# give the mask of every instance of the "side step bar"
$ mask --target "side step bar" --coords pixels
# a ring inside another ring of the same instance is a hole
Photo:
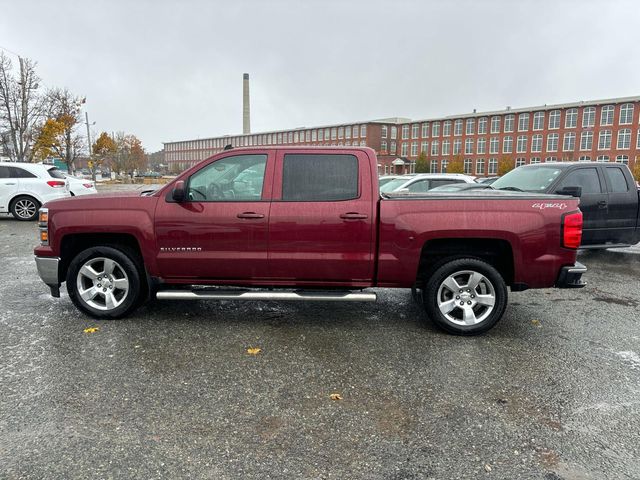
[[[620,248],[626,248],[632,246],[628,244],[595,244],[593,245],[581,246],[580,245],[579,250],[594,250],[599,249]]]
[[[231,290],[167,290],[156,292],[156,298],[160,300],[247,300],[256,301],[254,300],[270,301],[315,301],[338,302],[375,302],[377,298],[376,294],[371,292],[336,292],[314,291],[253,291],[241,290],[237,291]]]

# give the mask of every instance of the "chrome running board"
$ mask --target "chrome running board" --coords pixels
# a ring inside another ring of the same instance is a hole
[[[343,292],[337,291],[278,291],[220,290],[173,290],[157,291],[156,298],[160,300],[232,300],[253,301],[257,300],[266,301],[315,301],[338,302],[375,302],[377,298],[376,294],[371,292],[353,292],[347,291]]]

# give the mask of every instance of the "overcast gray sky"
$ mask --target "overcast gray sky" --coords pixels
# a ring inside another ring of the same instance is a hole
[[[46,85],[65,87],[87,98],[86,108],[97,131],[124,131],[139,136],[148,152],[159,150],[166,141],[240,133],[242,129],[242,72],[251,74],[252,132],[398,116],[420,118],[488,110],[640,94],[640,6],[637,0],[558,0],[522,1],[510,0],[354,1],[270,1],[138,1],[0,0],[0,46],[38,61],[38,72]]]

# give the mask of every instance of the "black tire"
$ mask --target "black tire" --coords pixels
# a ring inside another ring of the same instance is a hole
[[[40,203],[33,197],[26,195],[20,195],[12,200],[10,207],[10,211],[14,218],[20,221],[33,221],[38,219],[38,211],[40,207]]]
[[[443,262],[434,270],[426,281],[423,291],[423,301],[427,315],[437,326],[450,333],[458,335],[478,335],[488,331],[500,320],[506,308],[508,296],[507,288],[504,280],[498,271],[492,266],[486,262],[475,258],[453,258]]]
[[[72,301],[79,310],[96,319],[115,319],[125,317],[144,302],[143,282],[141,278],[141,269],[136,261],[136,256],[124,249],[108,246],[98,246],[89,248],[81,252],[73,258],[67,271],[66,282],[67,290]],[[88,266],[97,274],[97,278],[85,274],[90,270],[83,270],[81,275],[81,268]],[[109,273],[109,266],[115,264]],[[90,294],[94,298],[87,298]]]

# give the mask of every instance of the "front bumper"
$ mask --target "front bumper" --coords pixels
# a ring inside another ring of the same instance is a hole
[[[54,297],[60,297],[59,288],[60,287],[59,270],[60,258],[56,257],[42,257],[36,256],[35,259],[37,267],[38,273],[43,282],[49,286],[51,290],[51,295]]]
[[[575,265],[562,267],[555,286],[558,288],[581,288],[587,284],[581,280],[582,275],[587,272],[587,267],[577,261]]]

